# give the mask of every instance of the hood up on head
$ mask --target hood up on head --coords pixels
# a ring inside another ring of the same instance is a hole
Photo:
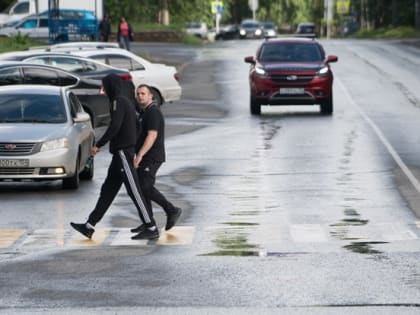
[[[117,96],[121,93],[122,81],[120,77],[115,74],[109,74],[102,79],[103,88],[104,88],[106,95],[107,95],[111,102],[115,100]]]

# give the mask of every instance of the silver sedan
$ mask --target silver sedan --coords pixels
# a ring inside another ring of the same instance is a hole
[[[79,178],[92,180],[94,172],[93,160],[89,155],[94,142],[94,133],[89,116],[83,109],[77,97],[67,88],[52,86],[27,85],[0,86],[0,181],[47,180],[63,179],[63,188],[69,188],[76,189],[79,185]]]

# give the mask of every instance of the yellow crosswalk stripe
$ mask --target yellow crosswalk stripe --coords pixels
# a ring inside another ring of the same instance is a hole
[[[25,232],[25,230],[17,229],[15,230],[0,230],[0,248],[5,248],[9,247],[15,243]]]
[[[187,245],[192,243],[194,234],[195,232],[195,227],[187,226],[177,226],[170,229],[170,230],[163,233],[161,233],[160,237],[157,243],[159,245]]]

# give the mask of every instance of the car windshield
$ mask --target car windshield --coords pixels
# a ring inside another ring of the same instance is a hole
[[[263,28],[266,29],[275,29],[275,25],[272,23],[263,23]]]
[[[242,27],[245,28],[257,28],[261,26],[257,23],[251,22],[246,22],[242,24]]]
[[[0,123],[62,123],[66,122],[66,116],[65,109],[62,98],[58,95],[48,95],[26,94],[0,94]]]
[[[299,32],[302,33],[314,33],[315,31],[315,27],[311,25],[303,25],[299,26]]]
[[[260,51],[258,59],[262,62],[306,62],[321,61],[322,59],[321,53],[319,49],[315,44],[288,43],[284,44],[276,44],[264,45]]]

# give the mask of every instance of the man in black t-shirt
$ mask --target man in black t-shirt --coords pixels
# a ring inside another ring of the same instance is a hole
[[[167,216],[167,220],[165,230],[171,229],[175,224],[181,214],[182,210],[171,203],[163,196],[163,194],[154,187],[156,178],[156,174],[159,168],[165,160],[164,131],[164,118],[158,106],[153,101],[153,93],[149,86],[142,84],[137,87],[136,92],[137,101],[141,108],[142,112],[139,122],[139,128],[136,148],[137,152],[134,162],[134,166],[137,170],[141,189],[150,208],[152,208],[151,200],[155,202],[163,208]],[[144,224],[131,230],[134,233],[141,233],[145,228]],[[136,239],[138,234],[131,238]]]

